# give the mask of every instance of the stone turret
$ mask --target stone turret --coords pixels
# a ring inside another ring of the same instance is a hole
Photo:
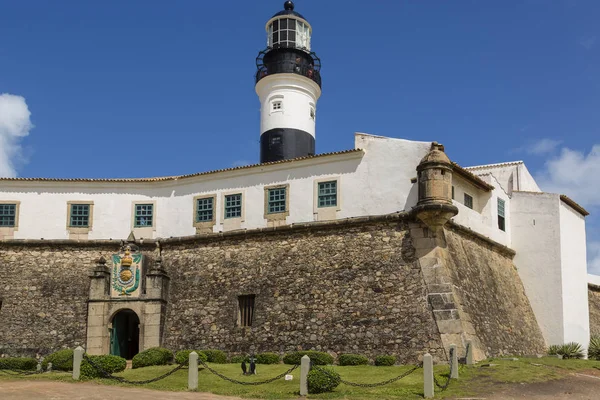
[[[431,229],[435,232],[445,225],[449,219],[458,214],[458,208],[452,204],[452,173],[453,167],[451,162],[444,151],[444,146],[436,142],[433,142],[430,151],[421,161],[417,167],[418,177],[418,202],[413,211],[417,218],[427,225]]]

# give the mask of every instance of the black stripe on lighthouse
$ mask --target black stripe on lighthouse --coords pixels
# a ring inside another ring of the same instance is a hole
[[[277,128],[264,132],[261,136],[261,146],[260,163],[272,162],[303,157],[315,155],[315,138],[307,132],[298,129],[282,128]]]

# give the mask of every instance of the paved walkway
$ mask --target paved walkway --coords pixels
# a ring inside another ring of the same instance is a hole
[[[31,381],[20,380],[16,381],[0,381],[0,399],[5,400],[61,400],[65,399],[74,400],[121,400],[129,398],[139,400],[151,399],[172,400],[238,400],[240,398],[219,396],[206,393],[180,392],[172,392],[114,386],[109,386],[86,383],[77,384],[49,381]]]

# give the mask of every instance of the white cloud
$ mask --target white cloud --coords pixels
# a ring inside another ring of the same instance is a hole
[[[586,36],[588,37],[584,37],[579,40],[579,44],[582,46],[587,50],[591,50],[594,46],[596,44],[597,38],[596,36]]]
[[[16,176],[15,163],[23,160],[22,159],[20,141],[22,138],[28,135],[33,126],[30,119],[31,114],[23,97],[9,94],[0,94],[0,176],[5,177],[12,177]]]
[[[549,159],[545,164],[544,170],[536,177],[540,186],[544,191],[563,194],[567,195],[588,209],[593,214],[586,220],[588,240],[588,272],[600,275],[600,231],[599,218],[593,216],[600,211],[600,143],[592,146],[591,150],[587,153],[563,147],[558,155]]]
[[[538,155],[546,154],[551,153],[561,144],[561,141],[550,139],[545,138],[538,141],[526,149],[528,153]]]

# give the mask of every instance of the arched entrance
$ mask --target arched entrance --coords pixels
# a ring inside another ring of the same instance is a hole
[[[129,360],[139,352],[139,318],[135,312],[128,309],[124,309],[115,314],[112,320],[112,326],[110,334],[110,354],[119,356]]]

